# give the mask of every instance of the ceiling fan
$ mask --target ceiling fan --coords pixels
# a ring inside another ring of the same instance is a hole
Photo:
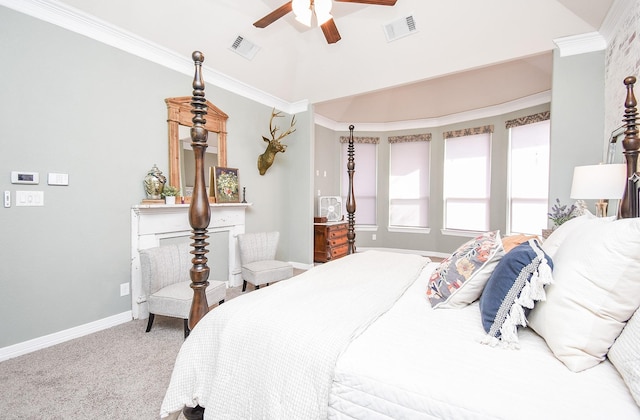
[[[341,38],[334,21],[330,13],[333,0],[291,0],[281,6],[257,21],[253,25],[259,28],[264,28],[289,13],[293,11],[296,16],[296,20],[310,27],[314,18],[321,27],[328,44],[337,43]],[[388,6],[394,6],[397,0],[334,0],[340,2],[366,4]]]

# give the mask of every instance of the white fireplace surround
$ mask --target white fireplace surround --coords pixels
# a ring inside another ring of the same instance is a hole
[[[137,205],[132,207],[131,212],[131,280],[132,314],[134,319],[144,319],[148,317],[148,307],[141,286],[141,273],[139,251],[145,249],[159,246],[162,239],[188,237],[192,234],[188,216],[190,207],[187,203],[177,205]],[[237,235],[245,232],[245,209],[252,204],[242,203],[233,203],[229,204],[211,204],[211,216],[208,233],[223,232],[228,232],[228,272],[227,287],[239,286],[242,282],[239,255],[237,243]]]

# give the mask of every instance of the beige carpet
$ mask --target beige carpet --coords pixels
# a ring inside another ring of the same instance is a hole
[[[158,419],[161,403],[168,385],[176,356],[183,341],[183,320],[157,316],[151,332],[145,334],[146,320],[136,320],[105,330],[0,363],[0,412],[5,419],[84,419],[120,419],[133,420]],[[241,293],[239,288],[230,288],[226,299],[233,298]],[[249,285],[248,292],[253,289]]]

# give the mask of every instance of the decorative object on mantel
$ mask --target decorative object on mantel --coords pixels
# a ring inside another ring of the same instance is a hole
[[[158,168],[155,163],[151,169],[144,178],[143,182],[146,195],[148,200],[158,200],[162,199],[162,193],[164,186],[166,182],[166,178]]]
[[[243,196],[242,203],[247,203],[246,198],[246,187],[243,187]]]
[[[262,136],[263,140],[268,143],[266,150],[263,154],[259,155],[257,164],[260,175],[264,175],[269,168],[274,163],[275,155],[279,152],[285,152],[287,146],[280,143],[283,138],[296,131],[294,127],[295,125],[295,115],[292,117],[290,127],[284,132],[282,132],[276,139],[276,134],[280,127],[274,126],[273,122],[274,118],[283,117],[282,113],[279,110],[277,113],[273,107],[269,128],[270,134],[272,139],[270,141],[267,137]]]
[[[213,180],[216,202],[219,203],[236,203],[240,202],[239,195],[238,169],[234,168],[217,167],[213,167]]]
[[[179,194],[179,188],[166,184],[165,185],[162,194],[165,200],[165,204],[170,205],[174,205],[176,202],[176,198]]]

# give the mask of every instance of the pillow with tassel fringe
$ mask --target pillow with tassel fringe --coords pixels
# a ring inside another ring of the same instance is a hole
[[[527,316],[537,301],[545,300],[545,292],[544,287],[552,282],[552,274],[553,264],[551,260],[542,250],[540,244],[537,239],[531,239],[514,248],[502,258],[491,275],[484,289],[479,302],[483,327],[487,334],[483,340],[484,344],[513,348],[519,348],[517,328],[527,326]]]

